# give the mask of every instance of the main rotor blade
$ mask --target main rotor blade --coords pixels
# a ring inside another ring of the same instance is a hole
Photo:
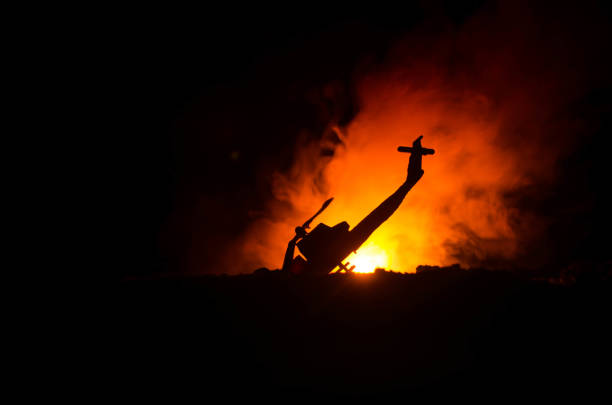
[[[332,201],[333,199],[333,197],[324,202],[321,208],[309,219],[301,226],[304,228],[309,228],[310,223],[323,211],[327,208]]]

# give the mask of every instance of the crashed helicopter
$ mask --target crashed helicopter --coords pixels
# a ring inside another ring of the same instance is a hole
[[[436,152],[432,149],[421,147],[422,135],[413,142],[412,147],[399,146],[397,151],[410,153],[406,180],[397,190],[369,214],[350,231],[348,222],[343,221],[331,227],[323,223],[318,224],[312,231],[307,232],[312,221],[329,206],[333,198],[328,199],[316,213],[303,224],[295,228],[295,235],[289,242],[285,255],[282,270],[289,273],[316,274],[323,275],[328,274],[337,267],[350,274],[356,266],[343,262],[351,253],[356,251],[382,223],[388,219],[398,208],[407,194],[423,175],[422,160],[422,155],[432,155]],[[301,255],[294,256],[296,244]]]

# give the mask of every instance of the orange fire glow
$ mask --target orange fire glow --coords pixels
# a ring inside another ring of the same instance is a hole
[[[298,143],[293,168],[287,173],[279,173],[271,180],[274,196],[267,218],[258,219],[244,239],[243,251],[260,265],[279,269],[289,239],[294,235],[294,228],[314,213],[327,198],[334,197],[334,201],[312,224],[313,229],[319,221],[331,226],[346,220],[351,228],[400,186],[405,178],[409,155],[395,151],[399,145],[409,146],[416,137],[423,133],[423,146],[437,150],[435,155],[423,157],[424,176],[409,193],[397,211],[378,229],[357,253],[344,260],[356,265],[356,272],[372,272],[377,267],[412,273],[419,264],[444,265],[486,262],[486,258],[511,259],[518,251],[517,226],[528,226],[536,231],[536,222],[521,218],[503,202],[504,192],[554,177],[554,163],[563,149],[561,137],[554,139],[547,135],[558,133],[558,128],[547,127],[546,114],[553,110],[561,88],[550,71],[536,71],[528,75],[521,60],[533,57],[527,50],[521,55],[523,44],[529,44],[530,37],[518,30],[513,35],[513,50],[489,46],[486,36],[466,35],[465,41],[482,40],[482,44],[468,44],[474,49],[467,73],[457,76],[441,70],[449,47],[442,44],[434,51],[413,47],[422,55],[414,55],[401,48],[396,49],[395,66],[383,72],[366,75],[358,80],[359,112],[348,126],[340,128],[331,123],[327,131],[341,139],[341,146],[334,145],[334,156],[321,156],[320,150],[327,140]]]
[[[357,254],[351,253],[344,262],[349,268],[355,265],[354,273],[373,273],[378,268],[387,268],[389,265],[389,259],[385,248],[380,246],[373,240],[369,240],[358,250]],[[337,267],[335,271],[340,270]]]
[[[420,88],[396,78],[381,80],[362,85],[363,107],[355,120],[342,131],[335,129],[345,145],[336,149],[334,157],[323,160],[318,152],[320,144],[301,145],[294,168],[288,175],[278,175],[273,182],[277,200],[291,204],[292,210],[282,212],[283,218],[276,220],[266,219],[257,223],[257,236],[248,236],[259,243],[245,246],[246,252],[271,268],[278,268],[288,241],[293,236],[293,229],[316,211],[324,200],[333,196],[335,201],[312,224],[313,229],[319,221],[331,226],[344,220],[352,227],[399,187],[405,179],[409,155],[395,151],[398,145],[409,145],[419,134],[424,134],[423,145],[436,150],[436,154],[423,159],[424,177],[408,194],[401,206],[371,237],[360,249],[345,260],[355,264],[357,272],[371,272],[378,267],[412,273],[419,264],[446,265],[462,261],[452,254],[453,243],[467,244],[474,256],[490,254],[510,258],[516,253],[516,241],[510,222],[512,212],[506,209],[500,198],[502,191],[528,183],[526,173],[546,175],[542,169],[553,157],[553,153],[537,156],[541,149],[535,142],[517,153],[515,147],[509,148],[498,142],[502,120],[488,96],[475,92],[465,92],[458,94],[434,88]],[[478,244],[470,245],[470,235],[478,235]],[[319,188],[312,186],[317,181],[325,185]]]

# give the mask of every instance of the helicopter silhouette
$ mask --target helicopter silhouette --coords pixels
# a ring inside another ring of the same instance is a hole
[[[349,267],[350,263],[343,263],[344,259],[352,252],[356,251],[382,223],[386,221],[398,208],[407,194],[421,178],[424,173],[422,169],[422,156],[435,154],[435,150],[422,147],[421,142],[423,134],[413,142],[412,147],[398,146],[398,152],[405,152],[410,154],[406,180],[396,191],[371,212],[350,231],[348,222],[343,221],[331,227],[323,223],[319,223],[311,232],[307,232],[312,221],[329,206],[333,198],[326,200],[318,211],[302,225],[295,228],[295,235],[289,242],[284,258],[282,270],[289,273],[328,274],[338,266],[347,273],[353,272],[355,265]],[[296,245],[301,254],[294,258]]]

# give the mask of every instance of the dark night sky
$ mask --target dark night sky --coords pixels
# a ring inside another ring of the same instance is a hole
[[[113,180],[110,194],[112,239],[120,254],[113,266],[118,275],[138,275],[181,270],[194,264],[185,260],[200,261],[203,272],[215,272],[215,253],[243,231],[253,213],[261,210],[270,193],[267,176],[275,170],[285,170],[291,165],[294,142],[301,129],[320,134],[332,115],[339,123],[348,123],[359,109],[352,79],[361,72],[374,70],[383,63],[390,47],[409,35],[424,35],[416,28],[437,23],[458,28],[476,13],[496,14],[496,4],[473,0],[460,6],[450,2],[407,3],[402,9],[334,8],[311,5],[277,7],[207,6],[189,10],[135,9],[116,10],[100,32],[96,42],[101,49],[97,82],[103,90],[99,101],[111,135],[104,136],[117,159],[113,163]],[[603,194],[609,183],[605,149],[601,147],[610,129],[610,79],[604,74],[609,66],[610,39],[577,36],[569,48],[583,49],[598,65],[579,68],[578,76],[596,76],[581,93],[587,95],[568,104],[568,113],[590,123],[579,149],[559,163],[562,177],[546,189],[523,190],[507,198],[529,214],[548,217],[550,229],[542,245],[556,257],[555,264],[566,264],[575,260],[608,260],[605,233],[610,225],[609,198]],[[581,32],[581,25],[591,32],[609,32],[607,16],[598,4],[581,5],[579,9],[568,6],[552,9],[541,6],[534,14],[557,27],[569,26],[573,32]],[[195,241],[206,247],[196,259],[184,256],[184,248]],[[335,88],[330,107],[321,89],[331,82]]]

